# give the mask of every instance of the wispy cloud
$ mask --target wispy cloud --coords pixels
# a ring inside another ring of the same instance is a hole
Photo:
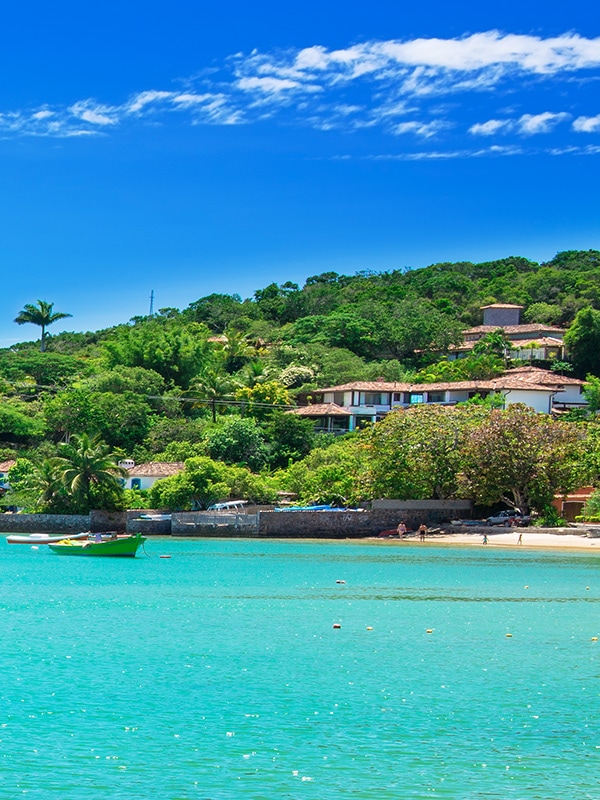
[[[499,133],[506,133],[510,131],[516,131],[524,135],[531,135],[551,133],[560,123],[570,119],[571,115],[566,112],[543,112],[536,114],[523,114],[519,118],[509,119],[491,119],[485,122],[472,125],[467,131],[474,135],[491,136]]]
[[[594,116],[596,109],[576,108],[544,110],[528,114],[528,94],[534,86],[556,96],[557,101],[564,96],[555,90],[574,77],[581,81],[600,78],[600,39],[570,33],[548,38],[489,31],[449,39],[431,38],[361,42],[334,50],[321,45],[271,52],[236,53],[223,60],[221,66],[187,81],[184,89],[150,88],[110,105],[94,98],[72,99],[70,104],[0,112],[0,135],[62,137],[107,135],[121,126],[149,122],[166,124],[174,114],[194,125],[237,125],[269,120],[324,130],[338,129],[348,131],[371,128],[397,138],[399,146],[415,138],[431,142],[468,134],[490,138],[510,136],[533,137],[561,130],[593,134],[600,131],[600,115]],[[474,117],[485,94],[487,106],[493,105],[496,92],[511,93],[512,114],[505,119],[506,111],[490,108],[488,120]],[[446,150],[432,149],[430,158]]]

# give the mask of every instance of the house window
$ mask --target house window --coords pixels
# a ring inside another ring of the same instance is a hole
[[[445,392],[428,392],[428,403],[441,403],[445,402]]]
[[[364,392],[364,405],[389,405],[389,397],[388,393],[370,392]]]
[[[421,393],[411,393],[410,396],[410,404],[420,404],[424,402],[424,395]]]
[[[344,405],[344,393],[342,392],[335,392],[333,402],[340,407]]]
[[[402,394],[400,393],[393,393],[393,402],[402,402]]]

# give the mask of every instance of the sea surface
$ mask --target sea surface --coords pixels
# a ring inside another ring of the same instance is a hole
[[[600,797],[600,640],[600,556],[596,554],[391,543],[151,539],[135,559],[60,558],[44,547],[8,545],[0,539],[0,798],[145,800],[316,799],[380,800],[425,798],[567,800]]]

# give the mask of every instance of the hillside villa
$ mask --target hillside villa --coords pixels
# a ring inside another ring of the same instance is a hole
[[[508,354],[512,359],[537,360],[564,359],[564,329],[549,325],[535,323],[529,324],[521,324],[521,312],[523,307],[519,305],[494,303],[483,307],[483,324],[463,331],[463,343],[450,347],[448,359],[453,360],[467,356],[478,342],[487,334],[502,330],[506,339],[510,341],[511,348]]]
[[[489,380],[413,384],[399,382],[373,381],[359,381],[317,390],[311,394],[316,403],[286,412],[313,419],[317,430],[324,432],[344,433],[355,429],[365,422],[377,422],[392,410],[422,404],[454,405],[468,400],[476,396],[485,397],[491,394],[501,395],[505,407],[518,403],[522,403],[540,413],[561,413],[567,410],[583,407],[588,403],[582,393],[584,382],[574,378],[561,376],[549,370],[528,366],[507,370],[503,376]]]

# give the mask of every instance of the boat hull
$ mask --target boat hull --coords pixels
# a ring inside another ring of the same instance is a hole
[[[71,540],[60,543],[49,545],[49,549],[56,555],[94,557],[135,557],[138,549],[147,539],[139,534],[138,534],[133,536],[99,542],[90,541],[81,543],[80,542]]]
[[[52,535],[42,534],[21,535],[13,534],[6,536],[7,543],[12,544],[26,544],[33,545],[57,543],[66,540],[84,540],[89,538],[89,532],[83,532],[75,534]]]

